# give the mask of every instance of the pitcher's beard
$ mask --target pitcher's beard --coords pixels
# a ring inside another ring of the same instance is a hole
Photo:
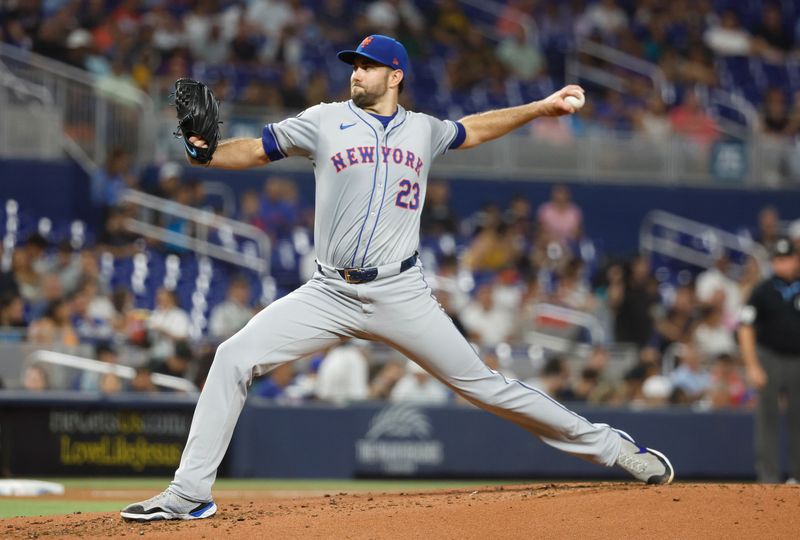
[[[370,94],[366,92],[361,92],[359,93],[351,93],[352,99],[355,105],[361,108],[369,107],[375,105],[377,102],[377,96]]]

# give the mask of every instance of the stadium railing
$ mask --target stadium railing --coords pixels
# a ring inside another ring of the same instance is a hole
[[[121,202],[138,208],[137,216],[147,216],[143,218],[136,217],[128,218],[125,225],[128,230],[146,237],[175,245],[198,254],[218,259],[263,274],[268,273],[270,266],[271,244],[269,236],[257,227],[204,210],[196,208],[134,190],[127,189],[122,195]],[[156,216],[186,220],[192,224],[190,235],[156,224],[154,219],[146,219]],[[216,236],[216,242],[212,241],[212,235]]]
[[[83,357],[47,350],[37,350],[29,355],[25,360],[23,368],[35,364],[46,364],[62,369],[62,385],[69,384],[76,374],[84,372],[92,372],[100,374],[113,374],[122,379],[132,380],[136,375],[136,370],[129,366],[107,363]],[[198,388],[191,382],[183,378],[157,373],[150,373],[153,384],[159,387],[194,394],[199,392]]]
[[[155,141],[153,136],[154,105],[149,96],[131,85],[125,89],[124,96],[114,92],[112,88],[85,71],[25,50],[0,42],[0,91],[0,106],[5,114],[13,115],[14,122],[2,122],[7,126],[13,126],[14,131],[0,138],[0,155],[19,157],[19,145],[15,143],[26,130],[39,135],[26,143],[26,154],[46,145],[61,145],[64,152],[78,162],[87,172],[91,172],[104,163],[112,150],[117,147],[125,147],[141,163],[153,155]],[[52,149],[44,154],[49,158],[57,158]]]
[[[755,241],[748,235],[734,234],[707,224],[692,220],[661,210],[654,210],[647,213],[640,227],[639,241],[640,251],[643,255],[655,255],[699,268],[711,268],[716,258],[723,252],[728,254],[735,274],[739,275],[743,270],[747,256],[753,256],[758,262],[763,275],[769,275],[769,258],[766,249]]]

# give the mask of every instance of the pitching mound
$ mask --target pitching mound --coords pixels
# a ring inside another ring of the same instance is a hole
[[[143,524],[122,521],[117,514],[105,513],[11,519],[0,522],[0,538],[55,538],[138,537],[171,539],[227,538],[252,540],[260,538],[452,538],[456,539],[541,538],[726,538],[794,538],[800,528],[800,486],[721,484],[680,484],[664,487],[656,487],[616,483],[561,483],[489,488],[405,493],[333,493],[310,496],[306,493],[274,495],[267,492],[217,492],[219,513],[211,519],[186,522],[159,522]]]

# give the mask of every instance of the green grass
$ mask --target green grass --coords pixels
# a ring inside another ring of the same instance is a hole
[[[76,512],[86,513],[91,512],[99,512],[118,511],[131,501],[84,501],[67,499],[63,500],[38,500],[27,498],[23,499],[3,498],[0,502],[0,519],[5,518],[29,516],[45,516],[70,514]]]
[[[523,483],[522,481],[496,480],[383,480],[297,479],[219,479],[214,486],[214,490],[270,490],[315,491],[326,490],[349,491],[396,491],[453,488],[488,485],[497,485]],[[64,479],[54,478],[45,480],[61,483],[67,488],[111,490],[130,489],[164,489],[171,480],[166,478],[80,478],[68,478]]]
[[[478,486],[515,484],[523,481],[495,480],[379,480],[293,479],[280,480],[265,479],[219,479],[215,485],[214,490],[264,490],[287,491],[328,491],[332,493],[360,491],[371,491],[375,492],[459,488]],[[117,511],[133,501],[129,500],[89,501],[65,498],[57,499],[38,500],[34,498],[23,498],[1,497],[0,502],[0,519],[12,517],[62,515],[77,512],[87,513]],[[154,494],[166,487],[169,482],[169,478],[47,478],[43,480],[61,483],[68,489],[123,490],[152,490]]]

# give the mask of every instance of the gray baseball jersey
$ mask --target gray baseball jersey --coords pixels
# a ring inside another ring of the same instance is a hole
[[[394,271],[362,283],[347,282],[336,269],[393,265],[413,254],[418,245],[419,223],[431,161],[464,139],[464,128],[459,124],[400,109],[387,126],[350,102],[318,105],[291,119],[265,127],[262,139],[265,151],[272,160],[288,156],[304,156],[312,160],[317,181],[315,239],[318,259],[322,266],[308,283],[262,310],[239,332],[220,345],[197,405],[188,440],[170,489],[191,500],[209,501],[217,469],[227,448],[254,374],[263,374],[282,363],[293,361],[352,337],[382,341],[402,352],[466,399],[525,428],[551,446],[603,465],[614,465],[622,443],[619,435],[607,426],[589,422],[536,389],[487,368],[439,305],[423,277],[421,262],[410,266],[394,265]]]
[[[456,122],[440,120],[424,114],[407,111],[399,106],[396,114],[386,126],[379,120],[349,102],[322,104],[309,108],[296,117],[266,126],[262,139],[271,161],[288,156],[305,156],[313,162],[316,184],[315,245],[318,261],[330,267],[340,268],[377,266],[402,260],[413,254],[418,246],[420,218],[429,171],[434,159],[456,144],[463,129]]]

